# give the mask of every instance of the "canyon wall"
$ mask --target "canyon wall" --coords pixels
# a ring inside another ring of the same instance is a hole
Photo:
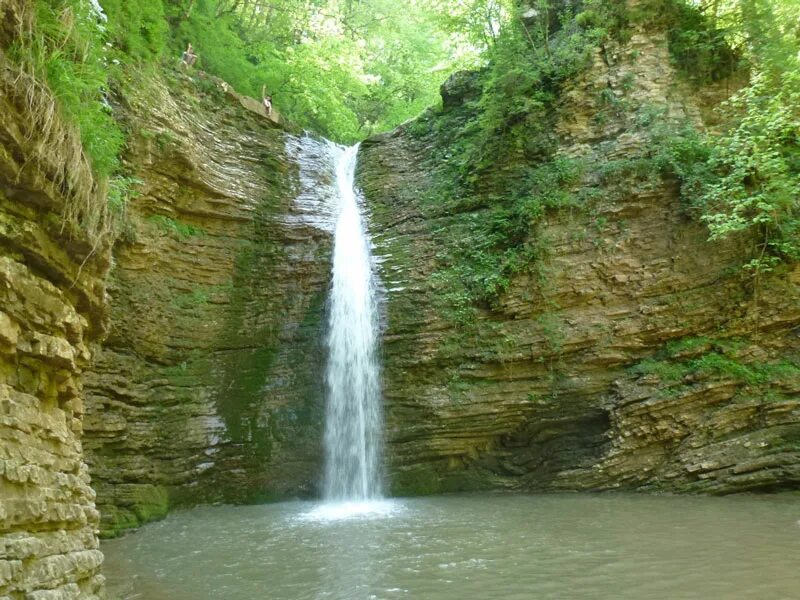
[[[129,202],[126,228],[114,248],[114,264],[108,281],[112,309],[110,332],[85,376],[87,406],[85,447],[102,516],[102,533],[108,536],[166,514],[168,507],[201,503],[259,501],[313,494],[318,473],[322,432],[321,328],[328,282],[331,239],[330,208],[326,203],[330,172],[322,141],[288,135],[216,79],[178,76],[131,87],[120,110],[131,133],[127,159],[137,183],[137,196]]]
[[[470,121],[479,110],[478,74],[456,74],[443,88],[443,108],[363,144],[359,177],[371,214],[374,241],[386,290],[385,381],[389,471],[395,493],[412,494],[481,489],[542,490],[657,490],[718,493],[796,489],[800,483],[800,267],[786,267],[756,283],[740,269],[753,245],[748,239],[709,243],[707,228],[688,215],[673,178],[636,172],[653,151],[652,130],[662,122],[688,123],[697,128],[718,126],[713,108],[733,89],[731,80],[697,89],[673,67],[666,32],[638,29],[626,44],[599,49],[584,74],[566,85],[551,116],[556,160],[581,162],[586,167],[562,208],[550,208],[531,232],[541,250],[537,259],[514,275],[494,306],[466,306],[453,283],[452,246],[474,244],[475,255],[485,247],[482,239],[469,240],[472,223],[494,218],[491,209],[449,210],[450,188],[440,182]],[[496,156],[477,184],[475,205],[486,206],[514,190],[504,180],[513,176],[510,156]]]
[[[0,333],[3,377],[0,395],[0,598],[95,598],[104,594],[98,534],[110,536],[163,516],[171,507],[216,502],[250,502],[315,494],[321,455],[322,421],[322,326],[328,285],[334,190],[327,141],[286,133],[290,125],[264,117],[260,105],[201,73],[149,77],[133,74],[114,109],[129,135],[124,162],[135,191],[122,213],[110,218],[106,196],[93,181],[76,132],[56,124],[50,132],[31,114],[30,93],[40,93],[53,105],[45,87],[9,66],[3,71],[0,128],[0,242],[2,246]],[[25,4],[3,13],[5,44],[15,37]]]
[[[95,186],[77,134],[52,114],[54,98],[29,72],[10,62],[6,54],[19,29],[28,25],[23,4],[8,2],[0,4],[0,596],[3,600],[97,598],[102,592],[104,579],[99,571],[103,560],[96,533],[99,517],[81,442],[84,416],[81,376],[90,359],[89,345],[103,337],[109,315],[104,281],[109,265],[109,223],[105,197]]]

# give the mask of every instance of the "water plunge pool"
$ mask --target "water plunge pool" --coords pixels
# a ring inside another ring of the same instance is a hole
[[[305,501],[246,507],[206,507],[172,515],[129,536],[103,543],[111,592],[126,600],[365,600],[578,599],[607,600],[744,599],[770,600],[800,598],[800,499],[796,496],[687,497],[573,494],[567,495],[460,495],[380,501],[365,512],[353,506],[339,510]]]

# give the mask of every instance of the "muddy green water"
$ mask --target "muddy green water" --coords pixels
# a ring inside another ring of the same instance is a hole
[[[130,536],[104,544],[107,577],[117,597],[141,600],[181,600],[418,599],[423,600],[638,599],[746,599],[769,600],[800,598],[800,498],[796,496],[711,498],[620,495],[540,495],[518,496],[470,495],[391,501],[372,514],[345,518],[318,511],[313,503],[286,503],[260,506],[203,508],[173,515]]]

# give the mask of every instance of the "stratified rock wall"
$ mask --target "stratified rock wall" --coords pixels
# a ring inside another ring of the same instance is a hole
[[[321,327],[329,276],[330,222],[325,201],[331,171],[321,141],[290,136],[214,81],[181,77],[166,84],[150,81],[140,93],[126,98],[132,136],[127,160],[139,183],[139,195],[129,204],[129,226],[116,246],[109,288],[112,306],[111,331],[85,379],[87,390],[86,447],[106,535],[164,515],[169,505],[224,501],[236,502],[310,494],[317,477],[321,436]]]
[[[439,233],[455,217],[430,211],[422,200],[434,190],[433,179],[450,155],[437,149],[436,117],[425,135],[414,124],[364,142],[359,176],[372,214],[372,229],[387,294],[387,327],[384,339],[388,461],[395,493],[413,493],[490,488],[550,490],[648,489],[723,493],[750,490],[798,489],[800,477],[800,269],[795,265],[759,282],[756,291],[740,269],[748,248],[746,241],[709,243],[705,228],[685,215],[675,183],[661,178],[644,180],[624,173],[601,185],[604,168],[621,159],[641,157],[650,143],[647,128],[634,126],[632,116],[649,108],[662,119],[687,121],[701,127],[714,102],[725,96],[724,85],[700,94],[682,82],[671,64],[665,34],[636,30],[627,46],[599,51],[584,76],[563,92],[554,121],[559,157],[581,159],[590,166],[580,185],[587,207],[550,211],[535,232],[546,251],[531,274],[517,274],[496,308],[479,312],[477,323],[462,323],[441,307],[439,272],[443,267]],[[460,101],[449,92],[444,111],[456,109]],[[499,160],[488,173],[501,178],[506,166]]]
[[[103,558],[97,540],[98,513],[81,444],[84,410],[81,374],[90,357],[89,344],[102,336],[107,318],[104,278],[109,265],[109,244],[66,216],[75,203],[76,185],[91,191],[92,179],[75,133],[67,130],[55,116],[45,136],[29,106],[52,106],[52,98],[38,80],[12,66],[5,53],[19,28],[26,22],[21,3],[0,3],[0,598],[50,600],[99,598],[104,580],[99,571]],[[63,178],[67,154],[48,144],[58,139],[78,162],[69,180]],[[81,197],[101,215],[105,210],[105,198],[96,193]]]

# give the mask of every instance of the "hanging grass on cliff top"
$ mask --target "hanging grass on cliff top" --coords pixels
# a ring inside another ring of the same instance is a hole
[[[119,169],[119,155],[125,140],[124,135],[114,119],[107,101],[109,71],[104,49],[101,19],[98,14],[86,9],[85,3],[78,0],[63,0],[55,2],[37,2],[36,32],[30,44],[36,71],[43,74],[58,103],[64,120],[77,125],[81,133],[81,139],[95,174],[102,179],[112,176]]]
[[[25,116],[40,142],[31,150],[36,154],[40,170],[60,186],[71,199],[65,208],[65,221],[84,230],[96,243],[113,229],[114,219],[106,199],[120,196],[125,179],[114,179],[119,169],[119,156],[125,140],[124,135],[114,119],[104,98],[108,83],[108,70],[104,58],[102,34],[96,14],[87,9],[87,4],[79,0],[39,1],[33,4],[18,2],[15,7],[18,28],[8,49],[14,80],[8,95],[18,98],[25,109]]]

